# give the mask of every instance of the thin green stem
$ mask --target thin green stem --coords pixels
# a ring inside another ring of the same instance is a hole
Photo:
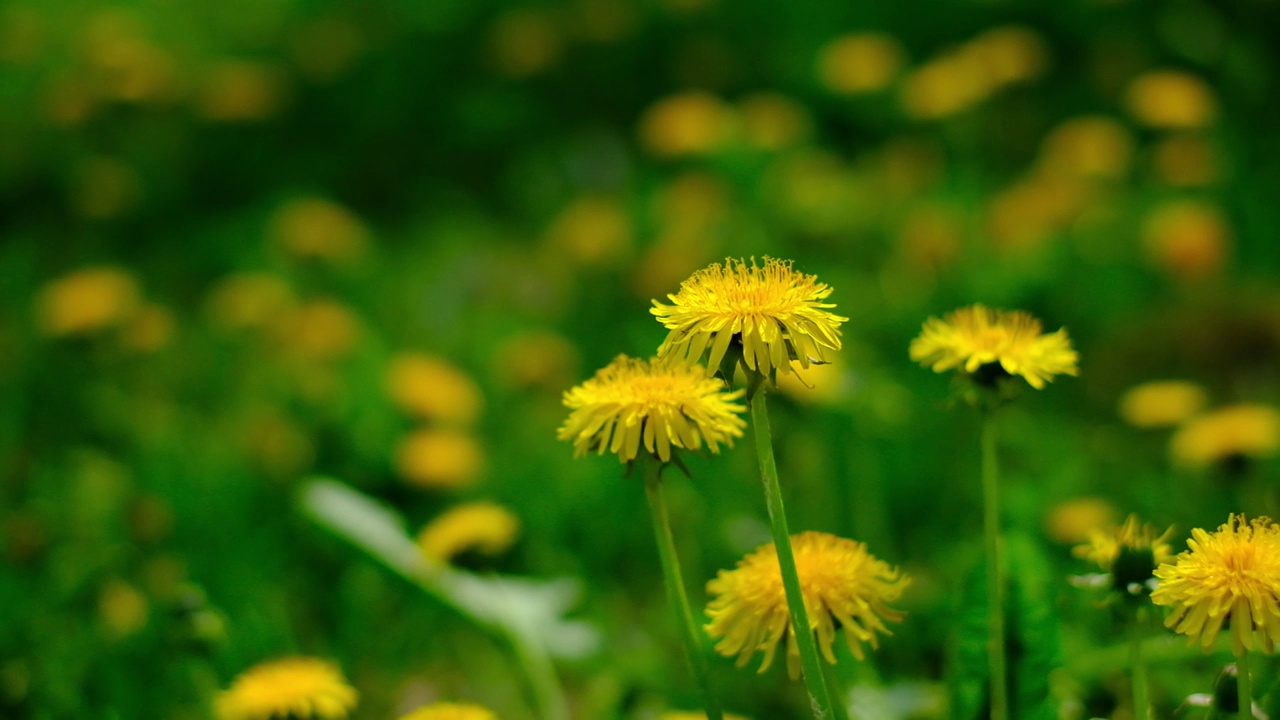
[[[535,641],[527,637],[525,631],[513,631],[507,632],[515,654],[526,673],[534,699],[543,717],[559,720],[567,720],[569,716],[568,706],[555,673],[554,667],[550,659]]]
[[[1136,720],[1150,720],[1150,710],[1147,671],[1143,649],[1143,645],[1146,628],[1146,608],[1138,608],[1135,613],[1134,621],[1131,626],[1130,651],[1130,662],[1132,669],[1132,683],[1134,714]]]
[[[773,448],[764,387],[756,389],[751,401],[751,410],[757,451],[773,539],[779,561],[785,593],[792,620],[792,635],[799,651],[804,679],[808,688],[811,708],[816,720],[828,720],[833,717],[833,704],[824,676],[820,659],[805,606],[781,494]]]
[[[1238,713],[1239,720],[1253,720],[1252,707],[1251,679],[1249,673],[1247,651],[1243,649],[1236,653]]]
[[[694,675],[703,693],[707,720],[723,720],[723,714],[712,691],[708,666],[704,655],[683,579],[661,483],[661,465],[654,461],[649,463],[646,471],[645,486],[652,517],[668,598],[675,613],[686,655]]]
[[[984,535],[988,604],[988,652],[990,683],[990,720],[1009,720],[1009,703],[1007,669],[1005,651],[1004,612],[1004,571],[1002,551],[998,462],[996,452],[996,431],[992,413],[988,410],[983,413],[981,438]]]

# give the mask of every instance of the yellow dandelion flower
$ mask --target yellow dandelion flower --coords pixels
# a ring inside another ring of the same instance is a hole
[[[498,715],[484,707],[472,704],[441,702],[419,708],[400,718],[400,720],[498,720]]]
[[[98,614],[107,635],[113,639],[119,639],[135,634],[146,625],[149,615],[149,604],[145,595],[128,583],[118,579],[109,580],[101,589],[98,598]]]
[[[286,315],[296,304],[294,293],[286,280],[278,276],[266,273],[239,273],[222,278],[210,292],[206,302],[207,311],[211,321],[226,330],[233,331],[267,327]]]
[[[912,359],[940,373],[959,366],[967,373],[973,373],[985,366],[998,364],[1008,375],[1022,375],[1033,388],[1040,389],[1057,374],[1077,375],[1077,357],[1064,328],[1048,335],[1042,334],[1042,322],[1025,312],[994,310],[978,304],[951,312],[944,320],[930,318],[925,322],[921,335],[912,341],[909,352]]]
[[[1204,389],[1193,383],[1182,381],[1154,381],[1137,385],[1126,392],[1121,398],[1119,405],[1119,414],[1126,423],[1138,428],[1152,428],[1174,426],[1195,415],[1207,404],[1208,396]]]
[[[741,347],[744,366],[767,377],[775,370],[784,374],[791,372],[791,360],[798,360],[801,367],[828,362],[828,351],[841,349],[839,325],[849,319],[826,311],[835,305],[822,302],[833,290],[814,276],[795,271],[791,262],[766,257],[763,266],[758,266],[753,258],[749,263],[728,258],[723,265],[714,263],[683,282],[678,292],[667,296],[673,304],[664,305],[655,300],[650,311],[670,331],[658,354],[699,363],[706,354],[708,369],[716,370],[735,340]]]
[[[1052,509],[1046,519],[1046,529],[1050,537],[1061,544],[1072,544],[1087,541],[1095,529],[1114,525],[1117,520],[1117,511],[1111,504],[1101,498],[1091,497],[1082,497],[1063,502]]]
[[[559,440],[572,440],[578,457],[595,447],[600,455],[607,451],[617,453],[622,463],[636,459],[643,438],[644,448],[665,462],[671,460],[671,446],[697,451],[704,440],[713,453],[718,453],[720,442],[732,446],[733,438],[742,436],[745,422],[739,415],[747,408],[733,402],[744,394],[742,390],[730,392],[721,380],[709,377],[703,368],[687,362],[646,361],[620,355],[591,379],[565,393],[562,401],[572,412],[558,432]]]
[[[835,663],[833,647],[837,631],[842,629],[852,654],[861,661],[865,656],[863,643],[878,649],[878,633],[891,634],[883,621],[901,621],[903,613],[889,607],[888,603],[898,599],[911,580],[908,576],[868,553],[864,544],[819,532],[805,532],[791,537],[806,609],[820,648],[828,662]],[[760,672],[769,668],[780,641],[786,636],[788,673],[794,678],[799,677],[800,659],[774,544],[766,543],[741,560],[733,570],[723,570],[706,586],[709,594],[707,633],[719,641],[714,649],[724,656],[738,656],[737,665],[744,666],[757,651],[765,653]]]
[[[1155,208],[1143,221],[1143,236],[1147,258],[1153,265],[1175,277],[1187,279],[1198,279],[1219,273],[1225,265],[1233,243],[1231,226],[1223,211],[1211,204],[1187,200],[1178,200]]]
[[[869,33],[845,35],[832,40],[821,49],[817,64],[819,79],[825,88],[836,94],[849,95],[873,92],[883,89],[895,80],[905,63],[906,55],[900,43],[893,37],[881,34]]]
[[[1121,556],[1128,551],[1149,554],[1155,565],[1169,563],[1173,557],[1172,549],[1167,541],[1172,532],[1172,527],[1158,535],[1152,526],[1140,523],[1136,515],[1131,514],[1121,526],[1109,528],[1095,528],[1089,533],[1089,542],[1076,546],[1072,551],[1073,555],[1093,563],[1105,572],[1112,572]]]
[[[739,106],[745,140],[751,145],[762,150],[771,151],[782,150],[802,142],[811,134],[812,123],[804,107],[788,97],[773,93],[757,93],[741,99]]]
[[[140,299],[139,287],[134,277],[122,269],[111,267],[95,267],[75,271],[51,281],[41,290],[36,303],[37,320],[40,330],[49,337],[61,337],[90,333],[119,324],[131,316],[138,306]]]
[[[289,200],[274,212],[269,222],[268,235],[279,247],[298,258],[312,258],[341,263],[353,262],[362,256],[370,242],[368,230],[359,218],[344,206],[320,197],[306,197]]]
[[[640,143],[654,155],[667,158],[710,155],[729,139],[737,121],[733,109],[717,97],[703,92],[690,92],[661,99],[644,112],[639,124]]]
[[[386,378],[387,391],[394,404],[404,412],[413,417],[451,425],[470,425],[479,417],[483,404],[483,396],[479,387],[471,377],[443,359],[417,353],[405,353],[392,358],[388,368]]]
[[[417,542],[424,555],[434,561],[447,562],[456,555],[472,550],[491,556],[499,555],[511,547],[519,533],[520,525],[519,518],[506,508],[491,502],[474,502],[455,506],[427,524],[418,535]]]
[[[1129,111],[1137,121],[1150,127],[1169,129],[1188,129],[1205,127],[1215,120],[1217,113],[1217,102],[1209,86],[1201,78],[1179,71],[1162,70],[1148,72],[1137,77],[1129,86],[1126,99]]]
[[[1204,466],[1221,462],[1231,462],[1247,458],[1260,459],[1275,456],[1280,449],[1280,411],[1268,406],[1256,404],[1238,404],[1219,409],[1189,421],[1178,430],[1171,439],[1171,455],[1178,464],[1189,466]]]
[[[1228,623],[1234,652],[1238,655],[1259,645],[1267,652],[1272,652],[1275,640],[1280,639],[1280,528],[1264,517],[1249,521],[1242,515],[1233,515],[1213,533],[1193,528],[1188,550],[1178,555],[1174,563],[1162,566],[1154,572],[1160,583],[1150,598],[1156,605],[1172,606],[1172,612],[1165,621],[1165,626],[1189,637],[1192,642],[1198,640],[1206,651],[1212,648],[1224,624]]]
[[[241,674],[217,699],[217,714],[220,720],[270,720],[283,717],[331,720],[345,718],[356,706],[358,694],[345,680],[339,668],[333,663],[309,657],[290,657],[262,663]]]
[[[476,482],[484,467],[484,455],[480,445],[471,435],[457,430],[433,429],[420,429],[406,436],[400,443],[396,453],[396,464],[399,474],[410,483],[422,488],[453,489],[470,486]]]
[[[1065,121],[1054,129],[1044,140],[1041,152],[1041,164],[1051,172],[1073,176],[1117,178],[1122,177],[1128,171],[1134,151],[1135,142],[1131,132],[1117,120],[1103,116],[1082,116]]]

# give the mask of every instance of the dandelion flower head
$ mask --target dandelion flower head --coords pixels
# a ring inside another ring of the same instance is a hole
[[[519,519],[505,507],[489,502],[474,502],[455,506],[427,524],[418,535],[417,542],[424,555],[435,561],[446,562],[455,556],[471,549],[489,556],[495,556],[509,549],[518,536],[520,526]]]
[[[938,373],[958,367],[971,374],[986,366],[997,366],[1010,375],[1021,375],[1033,388],[1041,389],[1058,374],[1076,375],[1078,358],[1064,329],[1043,335],[1041,322],[1026,312],[997,310],[978,304],[949,313],[944,319],[930,318],[925,322],[922,332],[910,345],[910,357]]]
[[[773,372],[790,373],[793,358],[805,369],[812,363],[826,363],[830,352],[841,348],[839,325],[849,319],[827,311],[835,305],[822,302],[833,290],[814,276],[797,272],[790,262],[765,257],[763,265],[731,259],[699,271],[682,283],[679,292],[668,295],[671,306],[654,301],[651,311],[670,332],[659,349],[659,355],[700,362],[705,355],[707,368],[717,370],[734,340],[740,342],[745,368],[768,376]]]
[[[810,627],[827,662],[836,663],[833,648],[837,630],[842,630],[852,654],[861,661],[865,656],[863,644],[878,648],[878,633],[891,634],[884,621],[900,621],[904,615],[887,604],[899,598],[911,580],[904,573],[869,554],[864,544],[819,532],[805,532],[791,537]],[[764,544],[740,561],[733,570],[722,570],[706,587],[712,597],[706,610],[711,620],[705,628],[712,639],[718,639],[715,650],[725,656],[737,656],[738,666],[745,665],[758,650],[764,652],[761,673],[770,666],[779,643],[786,635],[788,671],[793,678],[799,676],[800,660],[788,609],[778,558],[773,543]]]
[[[400,718],[400,720],[498,720],[498,716],[493,712],[479,705],[460,703],[451,703],[441,702],[419,708]]]
[[[1207,394],[1203,388],[1191,382],[1170,380],[1148,382],[1133,387],[1122,396],[1119,405],[1119,414],[1125,422],[1132,426],[1142,428],[1152,428],[1174,426],[1198,413],[1207,403]]]
[[[1165,626],[1199,641],[1206,651],[1212,648],[1224,624],[1228,622],[1234,651],[1239,654],[1258,645],[1272,653],[1275,640],[1280,639],[1280,528],[1265,516],[1248,522],[1243,515],[1233,515],[1213,533],[1193,528],[1188,550],[1178,555],[1174,563],[1161,566],[1155,573],[1161,584],[1150,596],[1155,604],[1171,606],[1172,612],[1165,621]]]
[[[1275,456],[1280,449],[1280,411],[1266,405],[1254,404],[1238,404],[1219,409],[1192,419],[1182,426],[1171,438],[1170,450],[1174,461],[1183,466],[1205,466],[1221,462],[1230,462],[1249,458],[1260,459]]]
[[[1172,532],[1172,528],[1158,534],[1152,526],[1140,523],[1136,515],[1130,514],[1122,526],[1111,528],[1096,528],[1090,533],[1089,542],[1076,546],[1073,550],[1073,555],[1093,563],[1106,572],[1112,572],[1118,560],[1127,552],[1148,553],[1155,565],[1165,564],[1172,561],[1173,555],[1172,549],[1167,541]]]
[[[739,415],[747,408],[732,401],[742,397],[743,390],[730,392],[719,378],[708,377],[702,367],[682,361],[642,360],[620,355],[592,378],[566,392],[562,402],[572,411],[558,433],[558,439],[574,442],[576,456],[582,456],[594,447],[600,455],[608,451],[618,454],[621,463],[635,460],[641,445],[664,462],[671,460],[671,446],[696,451],[704,440],[712,452],[717,454],[719,442],[732,446],[733,438],[742,436],[745,422]]]
[[[308,657],[289,657],[259,664],[241,674],[217,699],[217,714],[220,720],[269,720],[286,717],[303,719],[336,720],[346,717],[356,706],[358,694],[344,679],[338,667],[330,662]]]

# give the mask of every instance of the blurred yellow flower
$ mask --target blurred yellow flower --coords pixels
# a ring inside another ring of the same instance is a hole
[[[705,712],[689,711],[666,711],[658,716],[658,720],[707,720],[708,716]],[[723,713],[724,720],[748,720],[745,716],[729,713]]]
[[[1046,171],[1074,176],[1108,178],[1121,178],[1129,171],[1134,149],[1134,140],[1130,131],[1115,119],[1103,116],[1081,116],[1063,122],[1052,130],[1044,140],[1041,151],[1041,164]]]
[[[1021,83],[1037,78],[1043,74],[1048,65],[1048,51],[1041,36],[1029,28],[1013,25],[991,28],[970,41],[968,50],[978,56],[991,83],[998,86]]]
[[[96,94],[109,101],[145,103],[173,101],[182,91],[177,65],[171,53],[150,41],[140,20],[130,10],[114,7],[93,12],[85,23],[81,47],[90,84]]]
[[[167,345],[173,337],[175,326],[173,315],[166,307],[152,303],[146,303],[139,307],[124,326],[121,340],[124,347],[136,353],[150,353],[161,349]]]
[[[406,481],[418,487],[440,489],[457,489],[475,484],[484,467],[484,455],[480,445],[472,435],[456,430],[419,429],[402,438],[396,452],[396,466],[399,473]]]
[[[903,82],[900,99],[904,111],[909,117],[919,120],[934,120],[947,117],[967,109],[986,99],[993,90],[992,78],[988,75],[984,60],[975,53],[960,49],[937,57],[911,71]]]
[[[1134,79],[1127,89],[1126,98],[1129,111],[1138,122],[1151,127],[1165,129],[1187,129],[1206,127],[1217,118],[1217,102],[1209,86],[1200,78],[1185,72],[1169,70],[1159,70],[1145,73]]]
[[[1232,243],[1232,234],[1227,220],[1221,210],[1212,205],[1190,200],[1179,200],[1155,208],[1143,221],[1143,236],[1147,255],[1151,263],[1175,277],[1186,279],[1196,279],[1216,274],[1223,268]]]
[[[1046,529],[1050,537],[1058,543],[1072,544],[1086,541],[1095,530],[1116,525],[1117,511],[1109,502],[1100,498],[1092,497],[1081,497],[1062,502],[1054,507],[1049,513],[1046,519]]]
[[[333,663],[309,657],[288,657],[259,664],[239,675],[230,687],[219,695],[216,705],[218,720],[274,720],[287,717],[299,720],[342,720],[356,707],[358,692],[347,683],[338,667]]]
[[[717,97],[703,92],[693,91],[661,99],[647,109],[639,121],[639,137],[642,145],[651,153],[660,157],[702,156],[711,154],[728,141],[737,122],[732,109]]]
[[[103,266],[77,270],[50,281],[40,291],[36,299],[36,319],[40,331],[47,336],[56,337],[85,334],[121,324],[135,312],[140,300],[140,291],[135,278],[124,269]]]
[[[1180,188],[1199,187],[1210,185],[1217,181],[1220,173],[1220,161],[1215,151],[1210,145],[1207,139],[1195,134],[1187,133],[1174,135],[1158,142],[1152,150],[1152,169],[1155,176],[1161,181],[1171,186]]]
[[[811,132],[811,121],[804,107],[788,97],[775,93],[756,93],[743,98],[739,103],[739,113],[741,117],[743,136],[747,143],[762,150],[773,151],[782,150],[802,142],[808,138]]]
[[[362,331],[359,319],[346,305],[331,299],[310,300],[283,318],[279,329],[281,338],[287,347],[300,356],[316,360],[335,360],[349,355],[357,346]]]
[[[449,425],[464,426],[473,424],[479,417],[483,404],[483,396],[479,387],[469,375],[443,359],[419,353],[408,352],[399,354],[391,359],[386,373],[386,387],[391,400],[399,409],[412,417]]]
[[[576,377],[579,363],[579,353],[577,347],[566,338],[554,332],[534,330],[516,334],[504,340],[499,346],[495,354],[495,363],[498,376],[508,385],[520,389],[539,388],[544,390],[554,389],[558,392]]]
[[[791,361],[798,360],[802,368],[828,361],[830,351],[841,349],[839,325],[849,319],[826,311],[835,305],[822,302],[833,290],[814,276],[796,272],[791,262],[765,257],[763,266],[733,259],[702,269],[681,284],[679,292],[668,295],[671,306],[654,301],[650,312],[670,331],[659,350],[659,356],[701,362],[705,355],[708,369],[716,372],[732,343],[741,348],[743,365],[769,378],[775,370],[784,374],[792,372]]]
[[[699,450],[704,439],[712,453],[718,453],[720,442],[732,446],[733,438],[742,436],[745,422],[739,415],[746,407],[732,402],[742,396],[743,390],[730,392],[721,380],[708,376],[700,366],[680,361],[641,360],[619,355],[592,378],[566,392],[562,402],[572,411],[558,432],[558,439],[573,442],[576,456],[581,457],[594,447],[600,455],[608,451],[618,454],[621,463],[637,458],[642,440],[645,450],[656,455],[664,462],[671,460],[671,447]]]
[[[613,265],[629,256],[633,248],[632,221],[626,210],[617,199],[601,196],[586,196],[576,200],[558,214],[547,229],[547,241],[558,259],[564,259],[579,265],[590,266]]]
[[[778,391],[801,403],[833,406],[838,406],[848,397],[850,390],[849,372],[841,358],[837,355],[830,363],[812,366],[801,376],[799,362],[793,361],[793,372],[778,375],[777,387]]]
[[[949,313],[944,320],[930,318],[925,322],[921,335],[911,342],[910,357],[938,373],[958,367],[971,374],[988,365],[996,365],[1009,375],[1022,375],[1033,388],[1040,389],[1057,374],[1077,375],[1077,357],[1064,328],[1048,335],[1042,334],[1042,322],[1025,312],[994,310],[979,304]]]
[[[276,65],[259,61],[237,60],[224,60],[215,64],[205,72],[199,85],[195,100],[198,114],[208,120],[222,122],[251,122],[265,120],[277,115],[288,101],[289,86],[286,74]]]
[[[1189,420],[1171,438],[1170,448],[1173,459],[1179,464],[1189,466],[1201,466],[1247,458],[1260,459],[1275,456],[1280,449],[1280,412],[1269,406],[1257,404],[1238,404],[1219,409]]]
[[[1077,179],[1067,175],[1050,173],[1042,170],[1022,179],[992,198],[990,207],[989,228],[994,245],[1011,250],[1033,248],[1039,245],[1055,232],[1067,227],[1085,204],[1084,187]]]
[[[1247,521],[1243,515],[1233,515],[1213,533],[1194,528],[1187,550],[1178,555],[1174,563],[1162,566],[1154,572],[1160,583],[1150,598],[1155,604],[1173,607],[1165,626],[1196,641],[1207,651],[1212,649],[1224,624],[1228,624],[1234,652],[1238,655],[1259,646],[1269,653],[1273,651],[1275,640],[1280,639],[1280,529],[1266,517]]]
[[[210,291],[206,304],[211,320],[228,331],[263,328],[273,324],[291,310],[295,304],[294,293],[286,280],[278,276],[266,273],[239,273],[226,276],[218,281]]]
[[[98,594],[98,615],[108,636],[114,639],[124,638],[137,632],[146,625],[149,614],[149,604],[146,597],[138,590],[128,583],[118,579],[112,579],[104,584]]]
[[[1136,515],[1130,514],[1122,525],[1111,527],[1099,527],[1090,531],[1088,543],[1074,547],[1071,554],[1096,565],[1105,572],[1111,572],[1116,569],[1116,563],[1123,553],[1148,554],[1152,563],[1147,575],[1158,565],[1171,562],[1173,555],[1172,549],[1167,541],[1172,533],[1172,527],[1158,534],[1152,526],[1140,523]]]
[[[884,89],[896,79],[906,61],[905,53],[900,43],[891,36],[875,33],[860,33],[841,36],[827,43],[819,52],[817,67],[819,80],[827,90],[836,94],[849,95],[873,92]]]
[[[292,199],[279,207],[269,221],[268,236],[280,247],[296,257],[323,259],[337,264],[356,261],[365,253],[369,240],[369,234],[363,223],[348,209],[332,201],[316,197]]]
[[[835,663],[833,648],[837,632],[842,630],[852,654],[861,661],[865,656],[863,643],[878,649],[878,633],[891,635],[884,621],[900,621],[904,615],[887,604],[898,599],[910,582],[910,577],[868,553],[864,544],[819,532],[804,532],[791,537],[806,609],[821,651],[828,662]],[[767,542],[738,562],[734,570],[722,570],[706,585],[709,594],[707,634],[718,641],[715,650],[726,657],[737,656],[737,666],[744,666],[757,651],[765,653],[760,672],[769,668],[779,643],[785,639],[788,670],[792,678],[799,677],[800,661],[775,547]]]
[[[1185,381],[1153,381],[1138,385],[1125,392],[1119,402],[1119,414],[1126,423],[1139,428],[1150,428],[1174,426],[1200,412],[1208,402],[1208,395],[1201,386]]]
[[[517,78],[535,75],[553,66],[562,57],[564,41],[554,21],[544,13],[530,8],[509,9],[499,15],[492,26],[489,37],[490,53],[497,70],[504,75]]]
[[[498,720],[498,715],[481,706],[472,704],[439,702],[419,708],[403,716],[398,720]]]
[[[496,556],[508,550],[514,543],[520,531],[519,518],[505,507],[491,502],[472,502],[452,507],[426,525],[417,536],[417,544],[427,558],[439,562],[446,563],[459,554],[470,551],[475,551],[488,556]]]

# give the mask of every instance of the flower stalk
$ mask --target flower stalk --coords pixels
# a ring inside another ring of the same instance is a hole
[[[753,378],[755,389],[750,402],[758,458],[773,541],[777,552],[787,603],[791,615],[793,636],[800,655],[803,677],[808,689],[812,713],[817,720],[830,720],[833,716],[833,702],[826,682],[803,595],[786,519],[773,450],[770,424],[762,378]]]
[[[704,654],[684,583],[661,482],[662,465],[655,460],[645,463],[645,489],[650,507],[659,554],[669,601],[675,614],[680,636],[692,671],[703,694],[707,720],[723,720],[723,714],[712,690],[708,665]]]
[[[1145,608],[1138,608],[1135,613],[1134,621],[1131,626],[1130,649],[1130,663],[1132,670],[1132,688],[1134,711],[1134,717],[1138,720],[1149,720],[1151,716],[1150,708],[1147,671],[1143,649],[1147,614]]]
[[[1237,681],[1236,685],[1237,689],[1238,715],[1238,720],[1253,720],[1251,682],[1248,665],[1247,649],[1241,648],[1236,652]]]
[[[1009,720],[1009,702],[1004,623],[1004,587],[1005,583],[1002,550],[998,461],[996,453],[996,430],[992,410],[988,409],[983,412],[981,437],[984,539],[988,603],[988,662],[990,681],[990,707],[992,720]]]

